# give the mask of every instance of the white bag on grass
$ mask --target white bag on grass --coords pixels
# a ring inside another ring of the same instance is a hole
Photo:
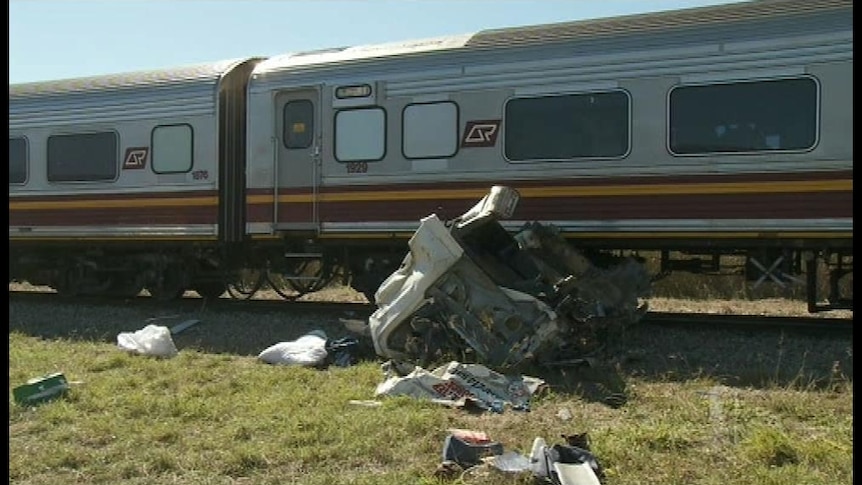
[[[262,361],[271,364],[314,366],[322,364],[325,360],[327,356],[326,346],[327,338],[326,334],[321,330],[315,330],[293,341],[281,342],[271,346],[261,352],[258,357]]]
[[[170,330],[166,327],[151,324],[135,332],[124,332],[119,334],[117,338],[118,346],[122,349],[140,354],[161,357],[172,357],[178,354],[177,349],[172,339]]]

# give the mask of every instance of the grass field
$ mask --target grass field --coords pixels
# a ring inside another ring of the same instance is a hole
[[[852,484],[852,342],[848,339],[735,334],[724,331],[677,331],[663,335],[635,329],[624,347],[608,354],[593,367],[561,370],[537,369],[529,374],[546,379],[548,387],[534,398],[532,411],[478,415],[408,398],[387,398],[380,407],[354,406],[347,401],[375,399],[374,389],[383,379],[379,361],[370,353],[356,367],[316,369],[264,365],[255,358],[259,351],[276,342],[295,338],[312,328],[324,328],[333,339],[347,334],[337,321],[312,317],[287,325],[282,315],[235,316],[205,311],[174,318],[197,317],[203,322],[174,338],[180,355],[167,361],[126,354],[116,347],[116,333],[142,328],[147,318],[167,316],[151,310],[120,308],[105,316],[104,309],[67,306],[48,316],[23,303],[10,303],[10,362],[9,459],[10,483],[34,485],[85,483],[124,484],[480,484],[533,484],[529,475],[507,475],[480,467],[449,479],[434,478],[448,427],[482,430],[509,450],[527,454],[535,437],[562,444],[561,434],[588,433],[594,452],[606,473],[605,484]],[[61,370],[74,383],[67,396],[34,408],[13,405],[10,389],[32,377]],[[664,307],[673,307],[674,300],[662,300]]]

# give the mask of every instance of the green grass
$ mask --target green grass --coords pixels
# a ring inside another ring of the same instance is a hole
[[[68,395],[37,407],[21,407],[9,401],[9,483],[35,485],[87,483],[124,484],[340,484],[533,483],[529,477],[472,472],[450,481],[433,478],[448,427],[480,429],[509,449],[527,454],[535,436],[560,444],[562,433],[588,432],[593,450],[607,473],[605,484],[699,484],[756,483],[787,485],[802,483],[839,484],[852,483],[852,379],[838,377],[829,388],[806,386],[804,378],[760,387],[726,387],[718,377],[664,378],[653,375],[638,376],[601,368],[547,375],[551,388],[535,398],[532,412],[476,415],[408,398],[384,399],[381,407],[350,406],[349,399],[374,399],[374,389],[383,378],[378,361],[370,360],[348,368],[313,369],[265,365],[248,353],[218,353],[199,343],[181,344],[179,356],[167,361],[123,353],[106,337],[71,332],[29,332],[17,325],[9,331],[10,388],[38,375],[60,370],[74,383]],[[212,325],[190,342],[226,339],[228,330]],[[595,396],[598,390],[625,393],[625,404],[613,406]],[[557,415],[564,407],[571,417],[565,421]]]

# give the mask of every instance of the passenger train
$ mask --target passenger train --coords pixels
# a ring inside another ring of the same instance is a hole
[[[171,299],[190,289],[211,297],[232,289],[247,295],[249,273],[257,284],[277,278],[303,292],[317,290],[336,274],[370,297],[383,279],[400,264],[419,219],[434,212],[444,219],[460,215],[496,184],[516,188],[522,199],[506,229],[515,230],[530,220],[551,223],[595,260],[624,251],[660,251],[663,270],[717,270],[724,256],[743,256],[766,282],[799,278],[807,283],[809,311],[852,306],[852,295],[839,294],[837,280],[852,271],[853,77],[853,6],[850,0],[757,0],[722,5],[500,30],[422,40],[239,59],[180,68],[9,86],[9,194],[10,280],[52,286],[64,294],[133,295],[145,288],[154,296]],[[819,296],[816,267],[826,267],[833,292]]]

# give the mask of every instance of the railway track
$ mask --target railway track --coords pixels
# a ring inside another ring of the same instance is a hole
[[[199,297],[184,297],[180,299],[165,301],[146,296],[138,296],[133,298],[117,299],[89,296],[64,297],[54,292],[28,291],[9,291],[10,301],[21,301],[72,304],[95,306],[108,306],[120,304],[176,310],[183,312],[193,312],[216,309],[221,311],[264,312],[288,311],[295,312],[340,312],[356,314],[358,318],[370,316],[375,307],[367,303],[353,302],[290,300],[260,298],[238,299],[223,297],[216,299],[206,299]]]
[[[648,312],[641,324],[659,327],[689,327],[743,330],[760,331],[771,330],[825,334],[844,334],[852,336],[853,328],[853,318],[806,317],[792,316],[743,315],[688,313]]]
[[[185,313],[201,312],[207,310],[272,313],[288,311],[298,313],[336,313],[356,320],[367,319],[377,307],[369,303],[325,301],[289,301],[259,298],[249,299],[235,299],[229,298],[205,299],[198,297],[187,297],[172,301],[162,301],[146,296],[121,300],[92,297],[67,298],[52,292],[10,291],[10,301],[55,304],[59,303],[94,306],[108,306],[120,304],[173,310]],[[821,334],[852,335],[853,318],[834,318],[818,316],[783,316],[659,312],[650,311],[638,324],[666,328],[711,328],[724,330],[810,332]]]

